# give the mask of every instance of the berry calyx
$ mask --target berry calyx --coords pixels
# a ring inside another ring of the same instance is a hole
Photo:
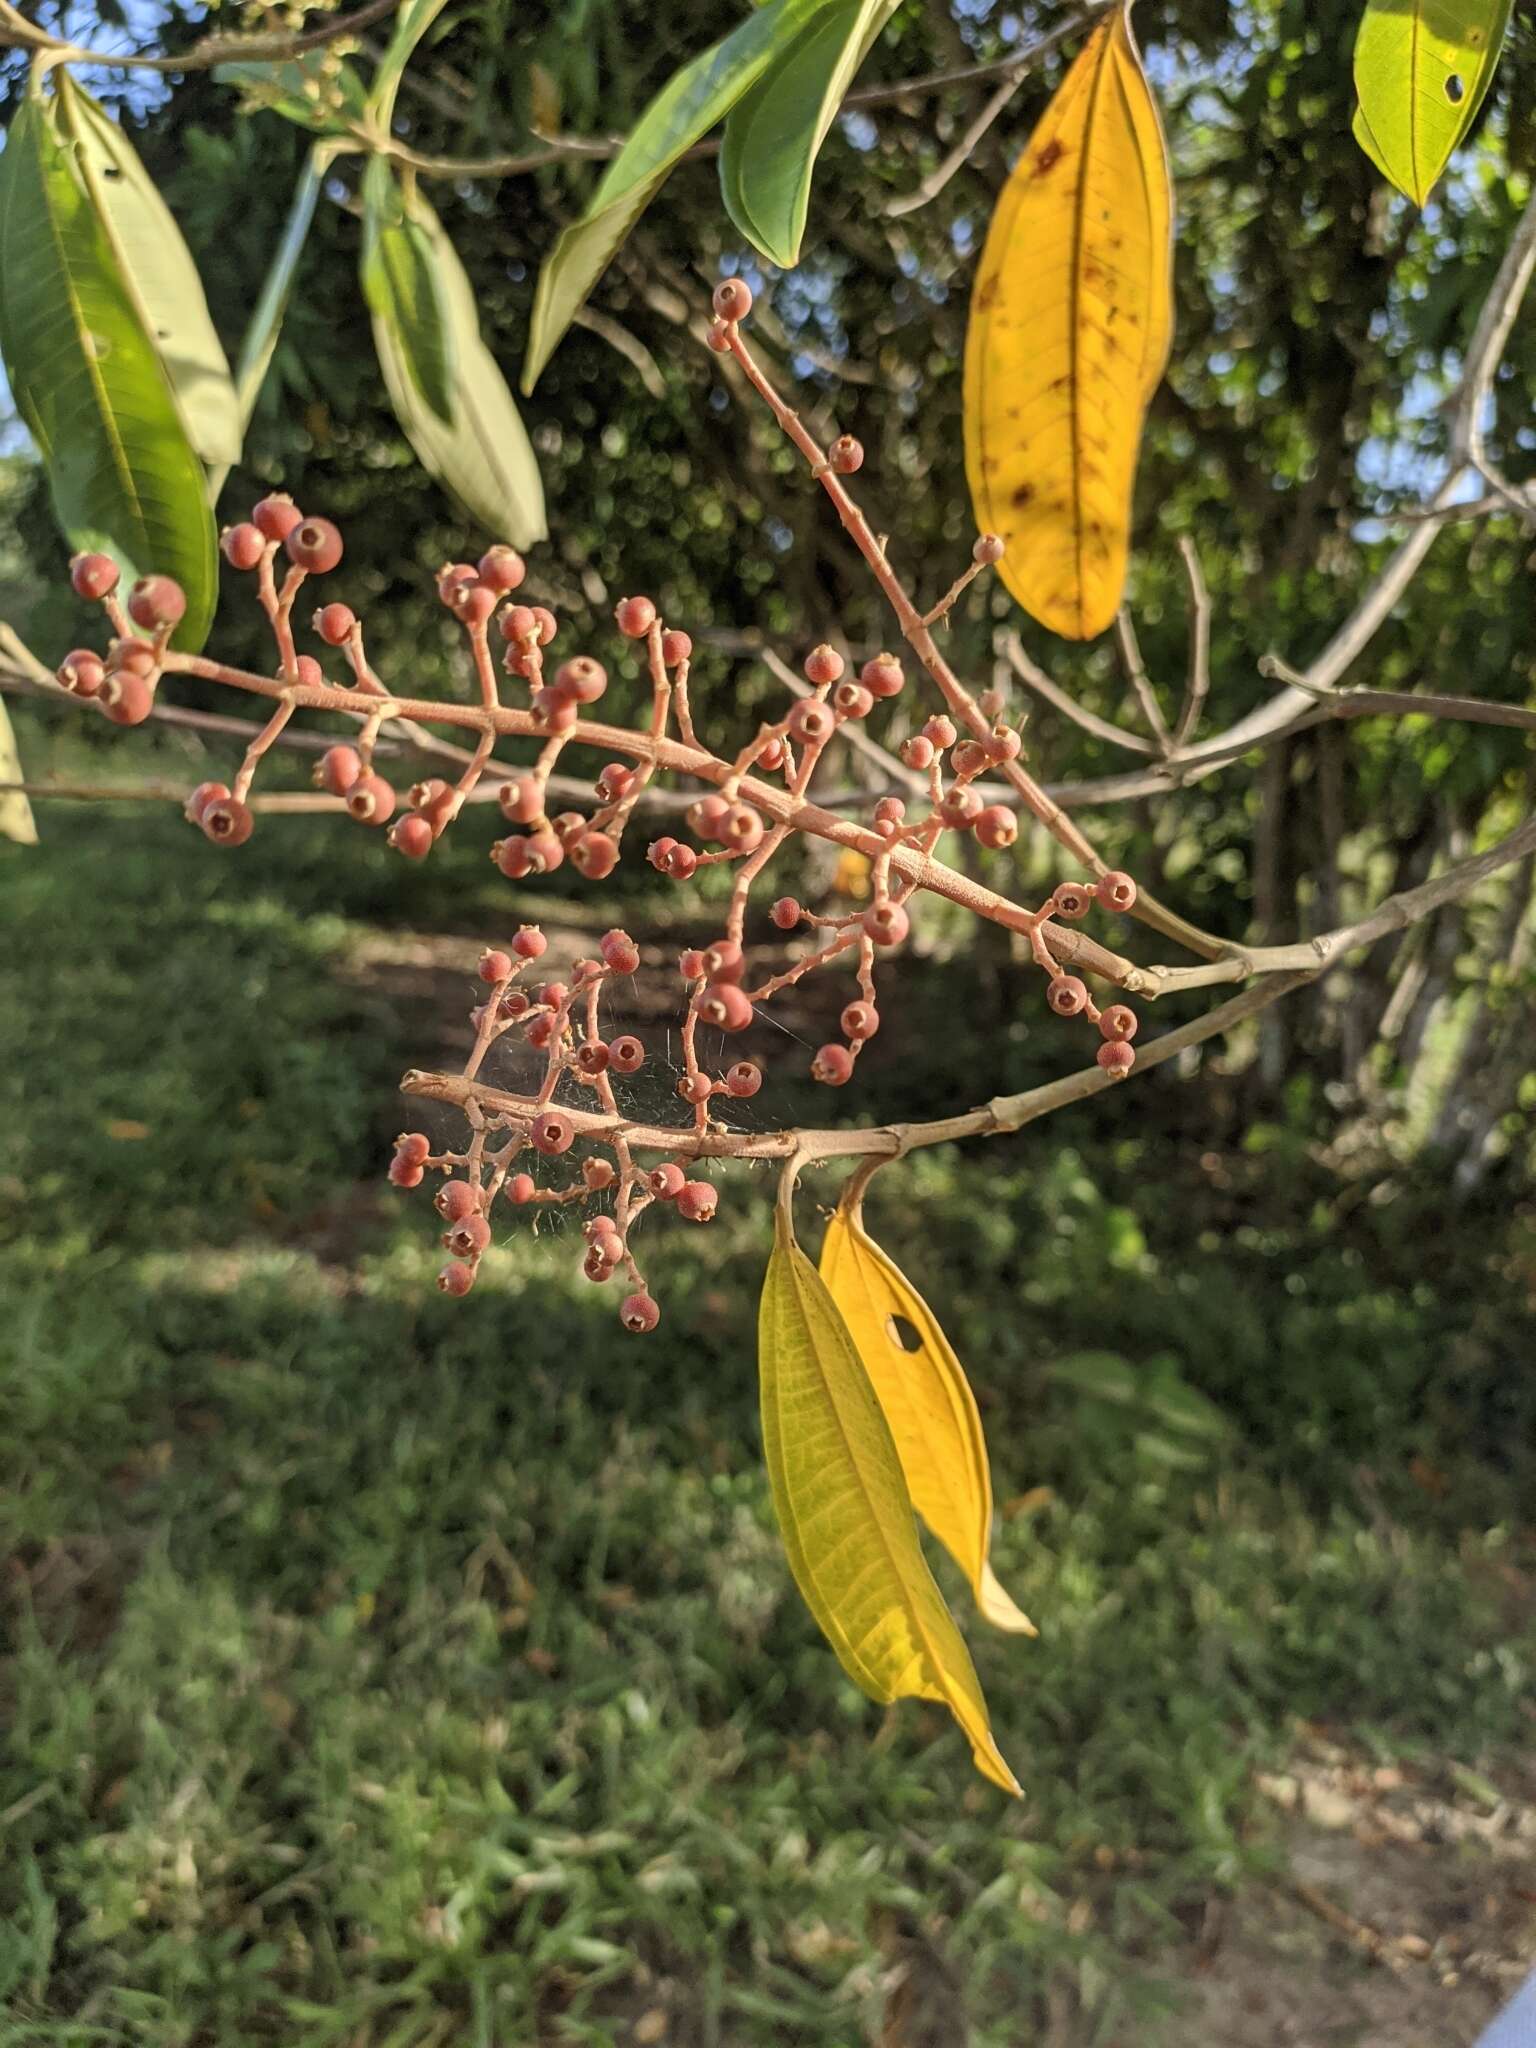
[[[1086,985],[1079,977],[1064,974],[1053,978],[1047,988],[1047,1002],[1057,1016],[1069,1017],[1081,1014],[1090,999]]]
[[[718,1193],[713,1184],[701,1181],[686,1181],[675,1198],[678,1211],[688,1222],[705,1223],[711,1221],[717,1209]]]
[[[119,567],[110,555],[98,552],[77,553],[70,561],[70,578],[72,587],[76,595],[88,601],[96,601],[108,595],[116,588],[120,578]]]
[[[852,1075],[854,1067],[853,1056],[844,1045],[829,1043],[820,1048],[813,1058],[810,1070],[813,1078],[824,1085],[837,1086],[845,1085]]]
[[[214,843],[227,846],[238,846],[248,841],[254,828],[254,817],[247,804],[231,796],[213,799],[205,804],[197,821],[206,836]]]
[[[1113,1004],[1100,1013],[1098,1027],[1104,1039],[1110,1042],[1126,1042],[1134,1038],[1139,1028],[1139,1018],[1135,1010],[1127,1004]]]
[[[1128,912],[1134,905],[1137,899],[1137,887],[1133,878],[1123,871],[1110,871],[1098,879],[1095,892],[1101,905],[1111,910],[1122,913]]]
[[[559,1155],[568,1150],[575,1139],[575,1128],[570,1118],[559,1111],[547,1110],[535,1118],[530,1128],[530,1138],[536,1149],[547,1156]]]
[[[356,821],[372,827],[381,827],[389,821],[396,806],[396,794],[392,786],[378,774],[371,772],[359,776],[346,793],[345,801],[348,812]]]
[[[139,579],[130,590],[127,606],[129,617],[144,630],[154,632],[176,626],[186,613],[186,596],[180,585],[172,578],[162,575],[151,575]]]
[[[892,902],[877,903],[864,913],[861,921],[864,931],[874,944],[884,947],[894,946],[906,938],[910,927],[910,920],[904,908]]]
[[[739,278],[727,278],[716,285],[712,297],[713,309],[718,319],[728,324],[738,323],[747,317],[751,310],[753,298],[750,288]]]
[[[1102,1043],[1097,1050],[1096,1061],[1101,1070],[1116,1079],[1125,1078],[1135,1065],[1135,1050],[1127,1041],[1118,1039]]]
[[[645,1050],[641,1041],[632,1034],[624,1034],[609,1043],[609,1063],[612,1071],[624,1075],[636,1073],[645,1063]]]
[[[834,440],[828,452],[832,469],[841,476],[855,473],[861,468],[865,458],[865,452],[861,443],[851,434],[842,434]]]
[[[619,1318],[625,1330],[633,1334],[647,1334],[657,1327],[660,1317],[658,1305],[648,1292],[635,1292],[626,1297],[620,1307]]]
[[[341,534],[331,521],[321,518],[308,518],[293,527],[284,537],[283,544],[290,559],[296,566],[312,574],[328,573],[338,565],[344,552]]]

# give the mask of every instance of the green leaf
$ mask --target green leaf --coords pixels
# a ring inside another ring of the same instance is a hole
[[[377,323],[382,321],[421,398],[445,425],[453,425],[454,345],[440,296],[432,243],[424,228],[411,216],[403,192],[386,159],[374,155],[369,161],[363,182],[364,234],[361,279],[364,295]]]
[[[38,836],[30,801],[23,791],[0,788],[0,835],[24,845],[36,845]],[[0,785],[18,783],[24,780],[21,760],[5,705],[0,700]]]
[[[609,166],[582,217],[561,234],[541,270],[534,306],[522,389],[530,391],[591,288],[680,157],[711,129],[794,41],[806,23],[828,6],[830,0],[769,0],[737,28],[674,75],[641,116],[622,150]]]
[[[231,466],[241,455],[242,429],[233,381],[209,313],[200,276],[175,220],[120,126],[61,69],[58,78],[55,118],[59,135],[74,147],[75,159],[142,325],[155,343],[196,453],[209,465]]]
[[[782,1203],[775,1215],[775,1240],[759,1308],[759,1359],[763,1440],[774,1505],[793,1575],[807,1604],[851,1679],[878,1702],[917,1696],[946,1705],[970,1742],[978,1770],[1015,1795],[1019,1785],[996,1747],[975,1667],[922,1554],[903,1470],[889,1425],[828,1287],[794,1241]]]
[[[1137,1376],[1127,1361],[1118,1355],[1105,1352],[1083,1352],[1056,1361],[1047,1368],[1049,1378],[1086,1397],[1111,1403],[1118,1406],[1134,1406],[1140,1401],[1141,1389]]]
[[[1368,0],[1355,45],[1354,76],[1358,105],[1353,131],[1357,142],[1392,184],[1421,207],[1477,114],[1496,70],[1511,10],[1511,0]]]
[[[294,193],[282,235],[263,284],[262,290],[243,339],[235,380],[242,432],[249,423],[277,344],[294,276],[312,223],[331,154],[328,143],[318,141],[312,145]]]
[[[358,74],[331,52],[315,51],[281,62],[238,61],[218,66],[213,73],[215,82],[241,87],[249,102],[276,112],[299,125],[321,134],[337,136],[349,133],[367,120],[370,98]]]
[[[451,420],[446,420],[426,402],[397,328],[387,313],[374,312],[373,331],[381,368],[396,416],[422,465],[495,538],[525,549],[547,535],[542,483],[527,432],[505,380],[480,335],[474,295],[465,271],[433,210],[419,195],[412,195],[410,212],[428,262],[451,356],[457,365],[452,390]]]
[[[205,478],[154,343],[144,328],[73,154],[54,129],[55,104],[34,95],[15,116],[0,163],[0,344],[17,405],[47,469],[57,520],[75,548],[104,548],[130,573],[162,572],[177,578],[187,595],[187,612],[174,638],[179,649],[196,650],[205,639],[216,597],[216,534],[205,494]]]
[[[816,157],[857,71],[900,0],[839,0],[828,12],[813,19],[752,90],[736,103],[727,118],[720,164],[721,191],[728,212],[739,230],[772,262],[786,269],[798,263]]]
[[[401,78],[419,42],[441,12],[447,0],[410,0],[398,15],[394,32],[374,74],[368,105],[373,124],[379,133],[388,135]]]

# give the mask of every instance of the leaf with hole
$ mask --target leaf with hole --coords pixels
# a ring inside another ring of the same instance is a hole
[[[830,4],[830,0],[768,0],[733,31],[677,72],[642,114],[617,157],[609,165],[582,217],[562,232],[540,271],[521,388],[530,392],[575,313],[679,158],[721,120],[781,53],[791,48],[804,25]]]
[[[187,612],[173,639],[179,649],[196,650],[206,637],[216,596],[216,534],[205,496],[205,477],[161,357],[143,322],[73,148],[58,131],[56,102],[32,94],[14,117],[0,165],[0,345],[19,412],[33,436],[49,478],[56,518],[75,549],[107,549],[133,575],[155,571],[175,577],[187,595]]]
[[[812,1613],[853,1681],[878,1702],[917,1696],[945,1704],[966,1735],[978,1769],[994,1783],[1017,1795],[1018,1783],[996,1747],[975,1667],[922,1554],[902,1467],[887,1421],[846,1326],[821,1276],[794,1242],[782,1204],[775,1216],[775,1241],[759,1308],[759,1362],[763,1442],[775,1509],[793,1575]]]
[[[1041,624],[1069,639],[1088,639],[1108,628],[1121,601],[1127,568],[1133,486],[1145,411],[1165,368],[1172,332],[1172,187],[1159,117],[1124,12],[1116,11],[1097,26],[1031,136],[996,207],[977,275],[966,342],[963,401],[966,465],[978,529],[999,534],[1007,545],[998,573],[1011,593]]]
[[[423,466],[494,539],[525,548],[546,537],[544,497],[537,463],[523,422],[502,374],[481,336],[473,291],[459,258],[433,210],[419,194],[410,195],[409,217],[417,236],[415,246],[426,262],[443,331],[441,345],[453,365],[450,417],[445,419],[425,397],[421,380],[425,352],[420,335],[408,337],[399,323],[399,303],[388,299],[372,314],[375,344],[391,403],[401,426]],[[376,169],[392,179],[388,166],[379,161]]]
[[[1354,79],[1358,103],[1353,132],[1359,145],[1396,188],[1421,207],[1473,122],[1496,71],[1511,11],[1510,0],[1368,0],[1354,48]]]
[[[964,1370],[927,1303],[864,1229],[861,1211],[839,1206],[827,1227],[820,1259],[820,1274],[845,1322],[885,1415],[916,1512],[965,1573],[982,1616],[1003,1630],[1034,1635],[1034,1626],[997,1581],[989,1560],[993,1513],[991,1476],[979,1412]]]
[[[798,263],[816,159],[852,80],[895,9],[898,0],[843,0],[815,18],[727,116],[720,162],[721,191],[728,212],[740,231],[771,261],[786,269]]]

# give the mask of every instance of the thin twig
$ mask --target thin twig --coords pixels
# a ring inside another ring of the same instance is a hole
[[[47,53],[61,62],[86,63],[111,69],[137,68],[172,74],[208,70],[227,63],[288,60],[356,34],[397,11],[402,0],[371,0],[350,14],[332,18],[322,27],[298,33],[275,33],[233,37],[205,37],[177,56],[156,56],[89,49],[56,37],[27,21],[7,0],[0,0],[0,47],[19,47]]]
[[[1160,705],[1150,683],[1132,617],[1127,607],[1122,605],[1115,615],[1114,633],[1123,668],[1156,744],[1155,750],[1166,756],[1172,749],[1171,737]]]
[[[1176,754],[1190,743],[1196,731],[1209,689],[1210,677],[1209,667],[1211,604],[1197,549],[1191,537],[1181,536],[1179,550],[1189,586],[1189,658],[1185,693],[1171,738],[1171,752]]]
[[[1100,739],[1134,753],[1151,756],[1158,752],[1153,743],[1106,720],[1076,702],[1035,664],[1024,648],[1017,631],[1010,628],[1000,637],[1003,651],[1014,670],[1028,687],[1079,727]]]

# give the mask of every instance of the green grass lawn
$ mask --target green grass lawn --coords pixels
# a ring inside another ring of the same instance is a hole
[[[1536,1234],[1528,1201],[1444,1224],[1431,1185],[1368,1202],[1278,1133],[1225,1141],[1160,1082],[980,1154],[926,1157],[871,1197],[871,1222],[943,1314],[983,1398],[999,1499],[998,1572],[1042,1628],[1038,1644],[969,1634],[1024,1804],[995,1795],[942,1715],[909,1705],[884,1717],[849,1686],[796,1597],[772,1529],[756,1434],[753,1323],[766,1242],[766,1183],[739,1176],[710,1231],[658,1233],[648,1268],[666,1320],[654,1339],[628,1340],[564,1242],[513,1234],[468,1302],[442,1302],[426,1205],[382,1187],[399,1071],[435,1048],[425,992],[468,1001],[468,978],[385,970],[431,922],[432,886],[335,827],[299,825],[226,859],[158,812],[48,808],[37,853],[0,846],[0,1352],[0,1620],[9,1642],[0,1682],[0,2040],[15,2047],[601,2043],[858,2044],[876,2036],[896,1965],[918,1953],[968,2012],[977,2048],[1017,2048],[1065,1997],[1090,2042],[1126,2025],[1152,2043],[1201,1902],[1266,1869],[1276,1850],[1251,1774],[1285,1755],[1298,1719],[1332,1725],[1379,1756],[1449,1756],[1471,1765],[1532,1734],[1531,1501]],[[487,885],[466,855],[449,901],[469,968]],[[947,1001],[914,966],[913,1065]],[[1126,1365],[1161,1397],[1134,1410],[1105,1397]],[[896,1057],[872,1075],[875,1103],[908,1086]],[[1003,1062],[1060,1059],[1041,1038]]]

